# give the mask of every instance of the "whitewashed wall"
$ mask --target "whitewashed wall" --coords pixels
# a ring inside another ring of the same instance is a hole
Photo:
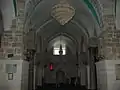
[[[24,60],[0,60],[0,67],[1,65],[0,70],[0,90],[21,90],[21,89],[22,88],[22,90],[26,90],[27,90],[26,86],[24,86],[27,85],[27,81],[26,83],[25,80],[28,80],[24,78],[24,80],[22,78],[23,78],[22,75],[26,75],[22,73],[26,72],[28,71],[26,69],[28,69],[27,65],[28,67],[28,63],[25,63],[23,61]],[[13,80],[8,80],[8,74],[6,72],[6,64],[17,64],[17,72],[13,74]],[[24,81],[24,84],[24,85],[22,85],[23,86],[25,87],[22,87],[21,88],[21,80],[22,81]],[[23,67],[22,68],[23,62],[25,65],[23,66],[25,66],[24,69],[22,69]],[[27,71],[23,71],[25,70],[26,70]]]
[[[96,63],[97,77],[97,86],[98,90],[107,90],[107,74],[105,64],[104,62],[99,62],[97,63]]]
[[[96,63],[97,71],[97,76],[98,90],[120,90],[120,80],[116,80],[116,76],[115,67],[116,64],[120,64],[120,60],[108,60],[104,61],[101,61]]]

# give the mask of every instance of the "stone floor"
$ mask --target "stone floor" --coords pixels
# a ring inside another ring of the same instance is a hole
[[[56,88],[56,85],[54,84],[46,84],[48,85],[44,85],[43,87],[38,86],[36,90],[49,90],[47,89],[51,90],[49,89],[54,90],[64,90],[68,89],[77,90],[89,90],[85,88],[87,87],[84,86],[76,85],[77,86],[72,85],[68,84],[70,85],[62,85]]]

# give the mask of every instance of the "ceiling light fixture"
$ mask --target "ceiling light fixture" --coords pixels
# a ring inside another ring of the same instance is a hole
[[[75,14],[75,9],[70,5],[69,4],[66,0],[60,0],[60,3],[56,5],[52,8],[51,15],[52,17],[58,21],[61,25],[65,25],[67,23],[72,19]]]

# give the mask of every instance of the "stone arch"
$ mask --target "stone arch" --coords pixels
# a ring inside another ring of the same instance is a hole
[[[69,42],[73,45],[75,45],[74,50],[76,51],[74,52],[75,54],[78,49],[79,51],[79,47],[80,45],[78,41],[74,36],[70,34],[65,32],[60,32],[62,33],[57,33],[53,35],[52,35],[49,37],[47,39],[48,43],[47,41],[48,45],[52,42],[50,41],[55,40],[53,39],[57,38],[61,36],[67,38],[69,40],[71,41]],[[72,51],[72,46],[70,45],[67,45],[71,47],[69,47]],[[47,45],[47,47],[48,47],[48,46]]]

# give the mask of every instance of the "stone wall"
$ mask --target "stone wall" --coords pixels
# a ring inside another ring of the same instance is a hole
[[[16,17],[14,17],[16,18],[12,20],[12,25],[10,29],[11,30],[5,30],[3,35],[2,38],[0,52],[0,57],[5,58],[9,57],[8,56],[8,54],[12,54],[13,53],[15,57],[19,57],[16,59],[20,59],[22,55],[23,49],[23,29],[24,15],[24,0],[18,0],[17,3],[17,10],[18,12]]]
[[[24,0],[17,0],[17,10],[18,12],[16,17],[13,21],[12,19],[12,25],[10,29],[10,30],[5,31],[2,37],[2,39],[0,51],[0,57],[4,57],[7,58],[7,56],[9,53],[13,53],[15,57],[16,56],[20,56],[20,57],[22,56],[23,48],[24,44],[23,46],[23,30],[24,14],[24,9],[25,3],[24,5]],[[105,56],[105,59],[109,59],[110,60],[115,59],[113,60],[120,59],[120,30],[116,30],[115,25],[115,18],[113,13],[111,14],[103,14],[103,18],[104,26],[103,31],[104,31],[101,36],[100,50],[99,48],[100,54],[101,54]]]
[[[102,35],[101,36],[101,49],[100,47],[101,54],[105,56],[105,59],[110,60],[115,60],[120,59],[120,30],[117,30],[115,26],[115,18],[114,14],[105,14],[107,15],[103,15],[104,26]]]

